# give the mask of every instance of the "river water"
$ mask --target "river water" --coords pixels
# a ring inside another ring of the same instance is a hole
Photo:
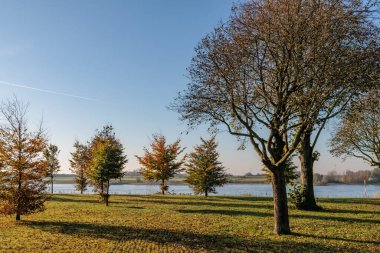
[[[225,186],[217,188],[217,193],[212,195],[220,195],[239,196],[243,195],[260,196],[265,196],[269,197],[272,196],[272,188],[270,184],[226,184]],[[364,185],[329,184],[331,185],[315,186],[315,193],[316,197],[354,197],[356,198],[365,197]],[[159,192],[159,185],[129,184],[124,184],[122,185],[111,185],[110,190],[110,194],[137,195],[154,194]],[[54,184],[54,193],[61,194],[69,194],[80,193],[75,190],[74,184]],[[192,194],[192,190],[186,185],[170,185],[169,192],[173,194]],[[367,185],[366,189],[368,197],[380,197],[380,185]],[[84,193],[93,194],[92,187],[88,187],[88,190]]]

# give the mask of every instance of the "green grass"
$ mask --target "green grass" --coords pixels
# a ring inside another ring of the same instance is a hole
[[[290,219],[293,235],[279,236],[273,234],[273,213],[272,200],[268,198],[244,197],[211,197],[207,198],[188,196],[111,196],[111,206],[107,207],[97,202],[97,195],[54,195],[48,203],[46,212],[21,217],[23,221],[16,223],[13,217],[0,217],[0,252],[158,252],[380,252],[380,199],[323,199],[318,202],[324,207],[324,211],[316,212],[299,211],[290,206]]]

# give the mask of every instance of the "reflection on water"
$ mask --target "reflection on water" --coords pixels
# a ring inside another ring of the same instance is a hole
[[[270,184],[228,184],[222,187],[217,188],[217,194],[209,194],[212,195],[224,195],[237,196],[241,195],[264,196],[272,196],[272,189]],[[332,184],[333,185],[315,186],[315,193],[317,197],[364,197],[364,189],[363,185],[354,185]],[[127,194],[136,195],[153,194],[159,192],[159,185],[142,185],[126,184],[124,185],[111,185],[110,190],[111,194]],[[54,184],[54,193],[65,194],[80,193],[74,189],[74,184]],[[179,194],[192,194],[192,190],[186,185],[172,185],[168,188],[170,193]],[[380,185],[367,185],[367,195],[371,198],[380,192]],[[89,194],[93,193],[92,187],[88,187],[88,189],[85,193]]]

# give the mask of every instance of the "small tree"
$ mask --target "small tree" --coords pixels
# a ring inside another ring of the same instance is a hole
[[[108,126],[103,127],[102,131],[99,131],[92,141],[91,144],[91,157],[89,170],[87,174],[92,183],[99,192],[102,200],[108,207],[109,203],[109,195],[110,180],[120,178],[124,176],[123,170],[124,166],[127,161],[126,156],[123,154],[124,150],[122,145],[118,139],[116,139],[115,134],[111,125],[106,125]]]
[[[193,152],[189,154],[189,159],[185,166],[188,176],[185,180],[193,189],[195,194],[199,194],[204,193],[206,198],[208,195],[208,193],[216,193],[215,187],[219,186],[223,186],[227,181],[227,176],[221,162],[218,161],[219,157],[217,150],[217,144],[214,137],[208,140],[201,138],[202,144],[195,147]]]
[[[46,185],[44,178],[47,172],[47,163],[43,156],[43,151],[45,150],[47,141],[44,135],[41,126],[37,131],[33,132],[29,131],[26,118],[27,109],[27,105],[23,104],[16,97],[12,100],[8,100],[2,104],[0,111],[5,120],[5,124],[1,126],[0,131],[0,213],[8,215],[16,214],[16,220],[20,220],[21,216],[45,210],[44,203],[47,198],[45,193]]]
[[[53,186],[54,174],[58,173],[60,170],[60,166],[58,158],[58,155],[60,151],[56,145],[54,145],[50,144],[44,151],[44,156],[47,162],[47,167],[48,171],[47,172],[47,176],[50,177],[51,188],[51,192],[53,195]]]
[[[342,119],[341,123],[335,132],[330,142],[331,146],[331,153],[335,156],[342,156],[345,158],[350,156],[365,160],[372,166],[380,167],[380,90],[375,90],[368,93],[366,97],[365,97],[357,103],[353,105],[347,113]]]
[[[153,135],[153,141],[150,146],[151,147],[151,151],[144,147],[144,151],[145,153],[143,157],[136,156],[139,162],[143,168],[141,170],[141,174],[145,180],[157,181],[161,181],[160,188],[163,195],[168,189],[167,181],[181,171],[181,167],[185,159],[185,155],[181,160],[177,160],[178,156],[185,150],[180,147],[180,140],[175,141],[173,144],[166,144],[166,138],[162,135]]]
[[[74,144],[75,151],[71,153],[71,157],[73,157],[68,161],[70,161],[71,169],[70,169],[75,175],[75,181],[76,183],[75,188],[83,194],[83,192],[87,190],[88,180],[86,176],[86,172],[88,171],[89,167],[90,157],[89,150],[87,146],[82,144],[77,141]]]

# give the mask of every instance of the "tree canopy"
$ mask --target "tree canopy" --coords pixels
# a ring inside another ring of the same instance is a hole
[[[342,118],[340,125],[336,129],[330,142],[332,154],[336,156],[350,157],[354,157],[365,160],[367,162],[372,166],[380,167],[380,90],[375,90],[370,92],[364,97],[352,106]]]

